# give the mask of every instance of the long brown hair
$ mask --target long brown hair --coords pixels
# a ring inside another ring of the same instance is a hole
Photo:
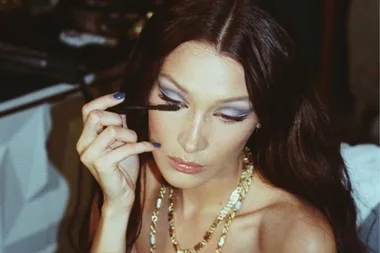
[[[327,110],[310,83],[299,58],[292,40],[284,29],[253,0],[184,0],[171,2],[158,8],[145,26],[131,55],[125,78],[126,82],[123,88],[130,102],[138,104],[147,103],[148,97],[165,57],[183,42],[194,40],[212,45],[222,54],[232,58],[241,63],[245,71],[245,76],[248,92],[262,127],[257,134],[252,135],[247,144],[253,152],[255,165],[267,182],[292,194],[310,203],[324,215],[332,227],[339,253],[358,253],[365,252],[365,247],[358,238],[356,228],[356,211],[350,182],[346,167],[340,153],[340,141],[334,137]],[[131,248],[138,237],[141,227],[142,204],[136,201],[131,216],[127,234],[127,252],[131,252]],[[131,129],[136,131],[140,140],[148,140],[148,118],[146,113],[134,112],[128,115],[128,123]],[[145,176],[140,172],[136,196],[143,199],[140,194],[145,184],[140,181]],[[140,157],[142,163],[152,157],[145,155]]]

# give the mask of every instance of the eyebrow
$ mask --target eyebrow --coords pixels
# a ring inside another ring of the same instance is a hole
[[[178,83],[174,78],[167,74],[162,73],[158,75],[160,76],[158,77],[162,77],[166,79],[167,79],[173,84],[180,90],[186,94],[189,94],[189,91]]]
[[[160,72],[159,77],[162,77],[168,80],[173,84],[180,90],[186,94],[189,94],[189,91],[184,87],[177,82],[173,77],[168,74],[162,73],[161,74]],[[219,100],[218,102],[225,103],[241,101],[247,101],[249,102],[250,100],[248,96],[242,96],[238,97]]]

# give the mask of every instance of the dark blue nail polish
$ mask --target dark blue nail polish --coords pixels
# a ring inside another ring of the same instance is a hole
[[[161,144],[156,142],[152,142],[152,145],[156,148],[160,148],[161,146]]]
[[[115,93],[113,96],[114,98],[118,100],[121,99],[125,98],[125,93],[121,92],[117,92],[119,93]]]

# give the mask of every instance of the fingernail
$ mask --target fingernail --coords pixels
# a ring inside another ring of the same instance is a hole
[[[118,92],[114,94],[113,97],[118,100],[121,99],[125,98],[125,93],[121,92]]]
[[[160,148],[161,146],[161,144],[156,142],[152,142],[152,145],[156,148]]]

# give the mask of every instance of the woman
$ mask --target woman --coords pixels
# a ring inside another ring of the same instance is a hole
[[[333,138],[326,111],[314,92],[308,85],[292,43],[286,32],[266,13],[251,1],[235,0],[180,1],[157,10],[143,30],[131,57],[126,77],[125,93],[118,93],[99,98],[83,106],[84,130],[76,146],[82,161],[89,169],[101,187],[103,198],[100,221],[90,252],[220,252],[276,252],[305,253],[364,252],[364,248],[357,236],[355,207],[351,194],[351,186],[339,149],[339,142]],[[125,100],[132,105],[169,103],[179,106],[180,110],[172,112],[156,111],[130,111],[127,118],[104,110]]]

